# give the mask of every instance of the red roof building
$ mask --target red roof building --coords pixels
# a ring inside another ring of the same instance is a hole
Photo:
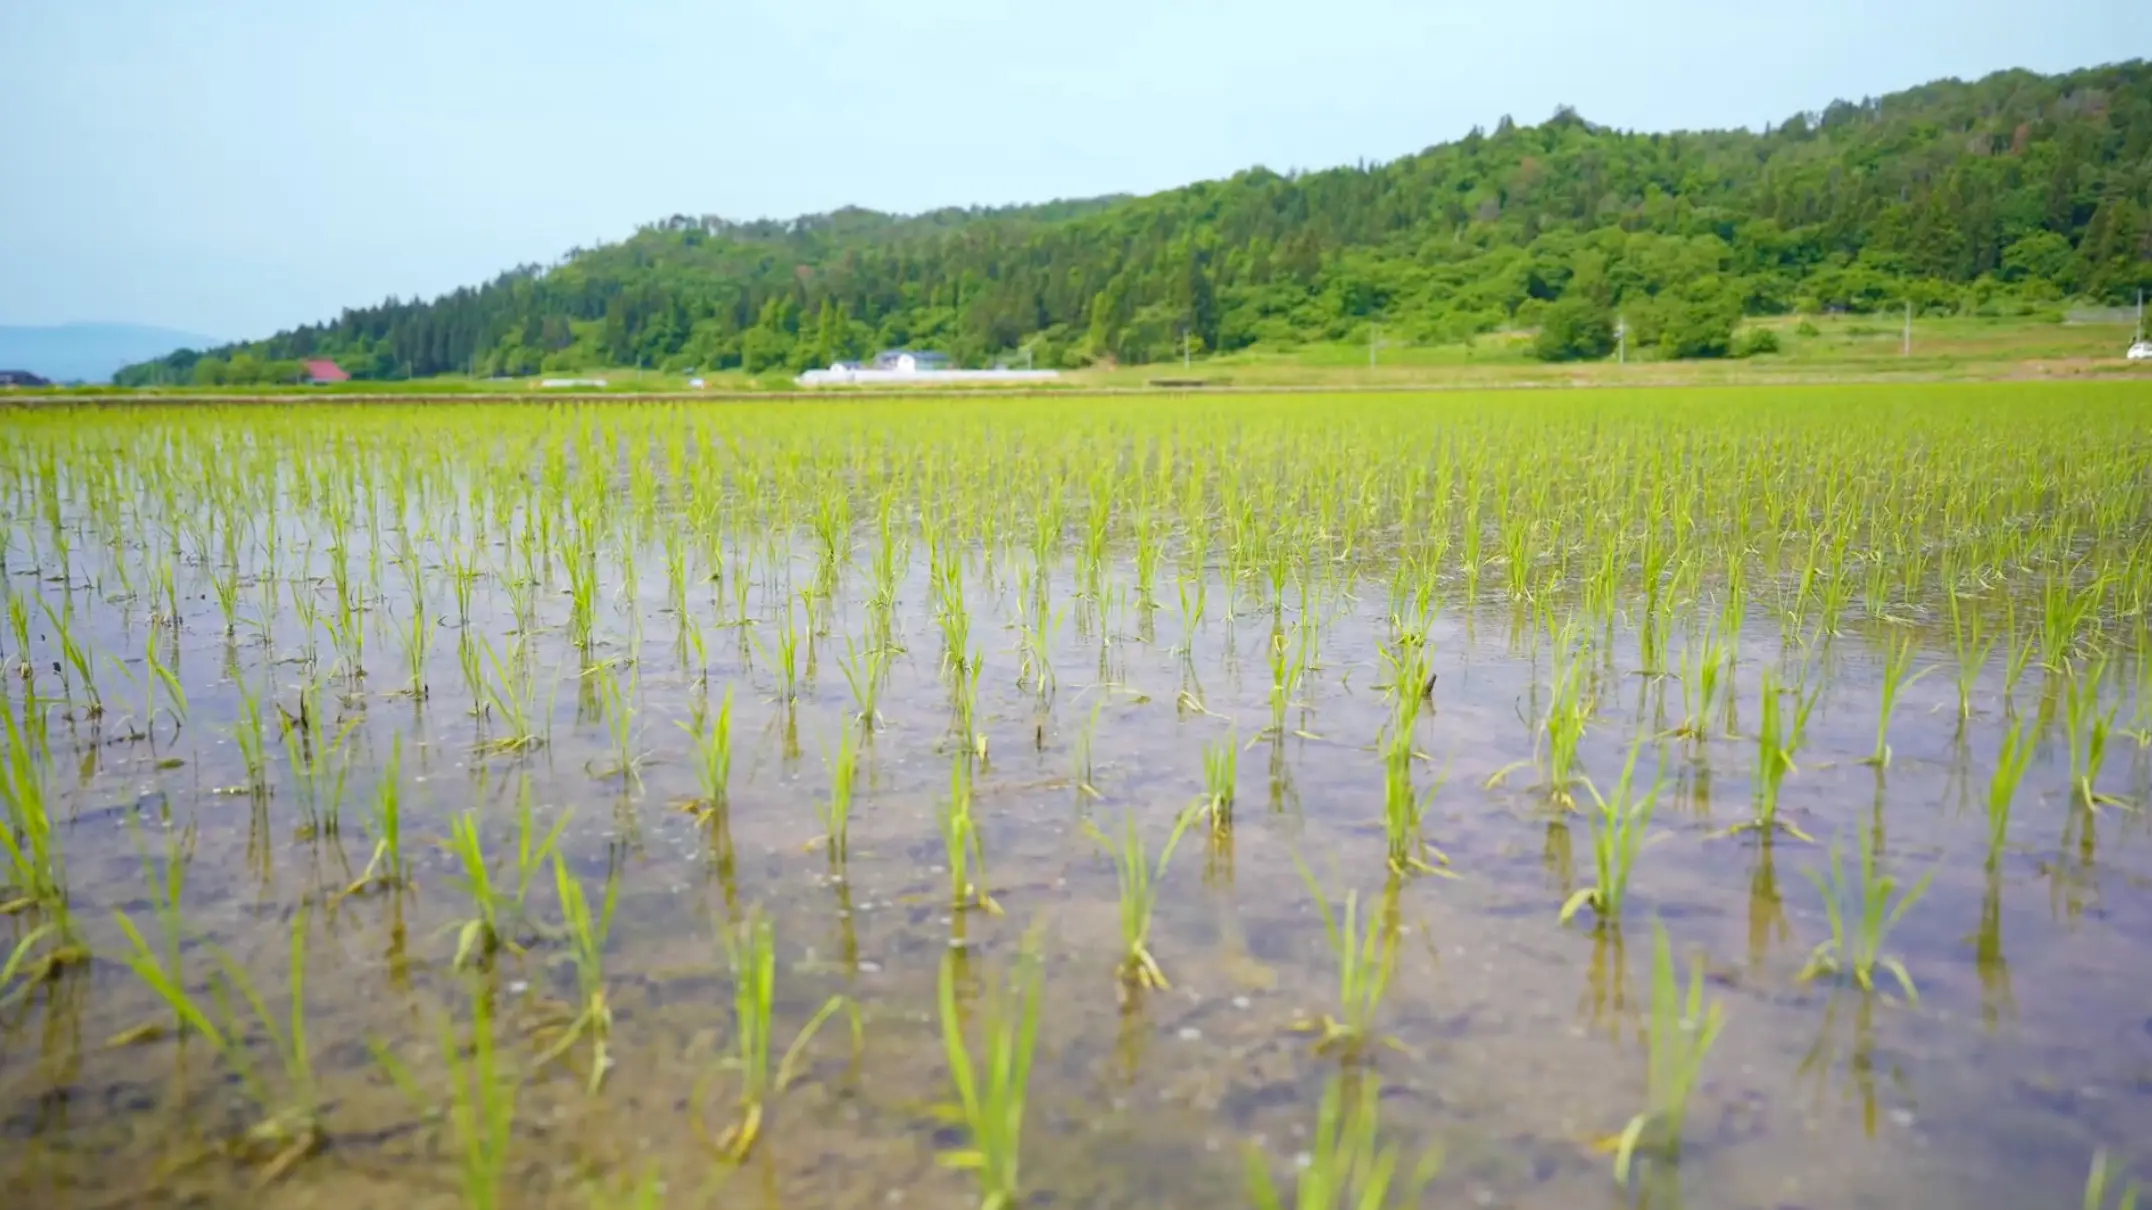
[[[339,367],[333,360],[318,359],[303,361],[307,384],[323,384],[347,382],[351,376]]]

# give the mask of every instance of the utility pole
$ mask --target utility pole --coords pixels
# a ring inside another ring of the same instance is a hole
[[[1617,338],[1617,365],[1625,365],[1626,341],[1626,327],[1625,320],[1618,314],[1615,329],[1615,334]]]
[[[2136,329],[2133,343],[2141,343],[2144,339],[2144,290],[2140,288],[2137,296],[2136,319]]]
[[[1911,349],[1912,323],[1912,311],[1911,300],[1905,302],[1903,335],[1902,340],[1902,356],[1909,357]]]

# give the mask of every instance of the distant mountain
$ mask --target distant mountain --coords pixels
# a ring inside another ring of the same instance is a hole
[[[130,324],[74,323],[39,327],[0,325],[0,369],[25,370],[56,382],[105,382],[126,365],[164,356],[181,348],[207,349],[222,343],[214,338],[172,329]]]
[[[127,367],[121,384],[287,381],[300,358],[333,358],[356,378],[577,373],[608,366],[794,371],[897,346],[936,350],[967,366],[1015,355],[1044,366],[1151,362],[1200,353],[1323,341],[1445,343],[1503,329],[1540,329],[1543,357],[1604,356],[1620,322],[1630,351],[1675,357],[1727,355],[1742,315],[1918,309],[1923,313],[2029,314],[2075,299],[2124,305],[2152,286],[2152,63],[2132,61],[2053,76],[2013,70],[1826,106],[1757,131],[1622,132],[1563,108],[1535,127],[1510,121],[1383,163],[1283,175],[1262,168],[1148,195],[898,217],[855,209],[775,223],[675,216],[548,266],[529,266],[431,300],[393,299],[259,341]]]

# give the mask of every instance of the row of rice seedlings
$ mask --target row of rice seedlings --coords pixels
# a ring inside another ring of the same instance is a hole
[[[1897,877],[1879,870],[1878,840],[1871,830],[1862,829],[1857,884],[1849,885],[1844,877],[1837,845],[1831,847],[1825,873],[1807,872],[1823,900],[1831,936],[1816,946],[1797,978],[1804,982],[1822,975],[1846,976],[1863,991],[1873,991],[1875,972],[1879,968],[1893,975],[1909,1002],[1918,1002],[1914,983],[1900,960],[1882,951],[1890,929],[1924,894],[1935,872],[1932,868],[1901,891]]]
[[[1370,1072],[1337,1072],[1327,1078],[1302,1163],[1298,1163],[1291,1201],[1280,1196],[1262,1150],[1251,1146],[1246,1153],[1245,1178],[1249,1201],[1259,1210],[1387,1210],[1391,1205],[1410,1206],[1419,1204],[1423,1190],[1439,1173],[1443,1157],[1438,1149],[1428,1148],[1407,1174],[1400,1171],[1401,1158],[1396,1144],[1379,1140],[1380,1079]]]
[[[770,1100],[782,1094],[796,1078],[810,1043],[824,1024],[840,1010],[849,1013],[854,1056],[862,1044],[862,1022],[856,1003],[841,995],[832,996],[817,1009],[786,1048],[774,1071],[770,1068],[775,1039],[773,1024],[776,981],[775,941],[770,920],[758,910],[753,910],[724,931],[723,939],[734,978],[734,1019],[732,1055],[727,1063],[738,1074],[737,1116],[724,1130],[712,1135],[701,1116],[710,1075],[699,1080],[691,1102],[696,1131],[718,1156],[731,1163],[743,1162],[760,1136]]]

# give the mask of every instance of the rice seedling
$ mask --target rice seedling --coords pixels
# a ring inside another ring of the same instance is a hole
[[[512,855],[512,886],[497,884],[491,864],[483,849],[476,811],[464,811],[452,819],[450,837],[444,846],[457,862],[461,887],[471,902],[474,914],[456,928],[458,940],[452,967],[486,964],[502,947],[521,952],[514,935],[524,922],[524,908],[531,880],[553,852],[570,817],[564,810],[542,836],[535,832],[527,779],[519,790],[516,843]]]
[[[1721,704],[1722,694],[1730,688],[1733,652],[1722,631],[1714,629],[1699,641],[1689,644],[1682,652],[1679,677],[1684,703],[1684,721],[1673,733],[1678,736],[1699,741],[1709,737],[1714,710]]]
[[[370,810],[370,822],[375,844],[363,873],[343,893],[347,896],[375,888],[399,888],[410,886],[409,873],[402,853],[401,804],[401,735],[392,738],[389,756],[383,764]]]
[[[436,1029],[440,1064],[450,1080],[445,1113],[438,1097],[419,1086],[406,1065],[380,1043],[370,1045],[372,1056],[415,1110],[445,1118],[456,1149],[461,1202],[469,1210],[494,1210],[503,1205],[501,1182],[514,1132],[514,1118],[521,1077],[504,1069],[495,1032],[491,995],[482,991],[472,997],[471,1023],[465,1041],[459,1041],[445,1013]]]
[[[577,977],[579,998],[574,1016],[536,1062],[541,1067],[566,1053],[582,1037],[590,1038],[592,1054],[586,1091],[595,1096],[611,1064],[607,1049],[613,1020],[606,994],[603,969],[603,953],[617,898],[618,879],[608,876],[600,907],[594,917],[580,882],[568,870],[565,860],[555,849],[552,860],[562,924]]]
[[[857,719],[870,728],[880,725],[880,716],[877,706],[893,653],[888,645],[874,642],[870,637],[863,647],[848,635],[846,639],[846,651],[839,663],[853,697]]]
[[[2025,732],[2023,720],[2014,718],[2003,736],[1989,783],[1985,802],[1987,826],[1987,863],[1991,869],[1997,864],[2006,840],[2014,796],[2032,756],[2035,745],[2033,736]]]
[[[690,720],[679,724],[694,741],[695,766],[701,797],[684,807],[689,813],[705,816],[723,810],[727,802],[731,761],[732,690],[728,687],[715,714],[709,711],[706,697],[697,697]]]
[[[1033,1053],[1037,1034],[1043,979],[1036,927],[1029,930],[1016,964],[1004,982],[990,983],[976,1008],[972,1025],[978,1041],[969,1039],[956,997],[956,953],[944,955],[938,992],[941,1028],[954,1103],[944,1114],[966,1131],[966,1145],[940,1154],[941,1165],[976,1175],[981,1210],[1012,1210],[1020,1194],[1020,1153]]]
[[[841,869],[848,857],[848,830],[857,769],[857,751],[851,730],[847,728],[840,735],[835,749],[826,759],[831,781],[828,795],[821,808],[825,831],[825,844],[831,869]]]
[[[734,982],[734,1023],[732,1051],[725,1065],[738,1073],[739,1091],[736,1100],[737,1118],[714,1136],[705,1126],[702,1114],[709,1076],[699,1082],[690,1104],[697,1132],[720,1158],[732,1164],[743,1162],[761,1135],[769,1101],[783,1093],[796,1078],[808,1047],[822,1026],[839,1011],[849,1012],[854,1056],[862,1044],[862,1023],[856,1004],[842,995],[830,996],[802,1026],[772,1071],[776,969],[774,934],[768,917],[754,909],[723,934]]]
[[[1222,739],[1203,748],[1203,758],[1205,787],[1197,806],[1207,820],[1214,836],[1229,833],[1232,829],[1238,744],[1230,733]]]
[[[1148,855],[1132,813],[1125,814],[1123,836],[1113,840],[1088,820],[1084,829],[1112,858],[1119,886],[1119,918],[1123,949],[1116,968],[1124,998],[1141,991],[1168,988],[1170,984],[1147,946],[1159,883],[1163,880],[1172,853],[1198,813],[1192,810],[1181,812],[1154,862]]]
[[[1096,769],[1093,758],[1093,748],[1097,722],[1103,703],[1095,703],[1075,735],[1071,750],[1072,778],[1077,791],[1078,799],[1103,797],[1095,786]]]
[[[305,1026],[304,975],[308,912],[303,908],[291,915],[286,1014],[275,1014],[244,969],[221,948],[209,947],[217,968],[208,981],[209,1005],[207,1009],[180,981],[176,882],[167,900],[159,889],[159,911],[168,935],[168,953],[159,956],[124,912],[115,912],[115,921],[131,945],[121,959],[172,1010],[179,1032],[197,1035],[210,1044],[238,1081],[259,1115],[238,1141],[242,1154],[263,1163],[257,1184],[268,1185],[322,1145],[327,1138],[319,1116],[322,1103]],[[258,1028],[276,1059],[279,1076],[273,1084],[256,1060],[246,1035]],[[251,1022],[237,1010],[239,1004],[250,1010]]]
[[[1914,656],[1914,636],[1908,631],[1903,631],[1886,643],[1878,695],[1878,715],[1874,748],[1864,762],[1879,767],[1888,766],[1891,752],[1886,741],[1889,722],[1898,698],[1904,689],[1933,670],[1933,666],[1914,672],[1910,669]]]
[[[1608,1147],[1615,1153],[1614,1172],[1617,1182],[1627,1188],[1636,1155],[1649,1152],[1672,1162],[1677,1160],[1689,1101],[1700,1078],[1702,1066],[1723,1025],[1723,1005],[1705,999],[1705,978],[1702,955],[1694,957],[1685,989],[1677,982],[1671,942],[1662,923],[1654,926],[1652,990],[1646,1037],[1647,1063],[1646,1108],[1630,1120]]]
[[[1575,914],[1589,905],[1602,927],[1617,927],[1633,864],[1645,841],[1660,783],[1656,777],[1640,791],[1633,788],[1635,766],[1642,743],[1641,736],[1632,743],[1621,774],[1610,796],[1602,794],[1588,778],[1582,781],[1594,801],[1593,844],[1596,883],[1573,893],[1561,908],[1558,920],[1566,924]]]
[[[612,744],[613,762],[606,766],[586,765],[587,771],[600,778],[620,777],[626,786],[639,786],[641,782],[641,767],[648,757],[636,748],[637,739],[634,729],[634,700],[639,690],[639,673],[631,673],[628,683],[624,688],[613,672],[614,664],[609,661],[594,665],[583,674],[595,695]]]
[[[46,781],[34,733],[35,703],[26,699],[18,712],[4,695],[0,695],[0,803],[7,815],[0,823],[0,847],[5,847],[7,881],[0,889],[0,915],[11,915],[33,909],[64,918],[67,902],[67,882],[61,843],[46,792]]]
[[[1361,1059],[1376,1044],[1398,1047],[1396,1042],[1375,1033],[1374,1021],[1396,966],[1396,933],[1377,913],[1369,913],[1361,922],[1357,892],[1346,892],[1340,910],[1334,913],[1327,896],[1296,852],[1295,861],[1315,903],[1336,965],[1337,1012],[1308,1015],[1294,1022],[1296,1031],[1316,1034],[1315,1051],[1353,1060]]]
[[[528,751],[544,743],[536,717],[535,689],[526,656],[519,643],[505,663],[489,640],[481,640],[481,646],[490,674],[483,683],[483,709],[499,726],[499,732],[479,744],[479,751],[489,753],[519,753]]]
[[[2105,665],[2104,657],[2092,661],[2068,682],[2064,691],[2064,715],[2070,762],[2070,778],[2076,801],[2087,808],[2105,805],[2128,805],[2126,800],[2096,791],[2095,785],[2104,762],[2119,701],[2101,702]]]
[[[1996,640],[1993,635],[1984,633],[1982,614],[1976,606],[1968,604],[1954,586],[1945,592],[1952,623],[1958,716],[1962,721],[1972,714],[1972,694],[1979,675],[1990,660]]]
[[[1857,884],[1847,884],[1836,844],[1831,848],[1825,873],[1806,871],[1824,902],[1831,937],[1816,946],[1797,978],[1803,982],[1825,975],[1847,977],[1863,991],[1873,991],[1876,970],[1884,970],[1894,976],[1908,1002],[1917,1002],[1917,991],[1903,963],[1883,950],[1890,929],[1924,895],[1935,872],[1931,869],[1901,891],[1897,877],[1880,871],[1877,841],[1871,831],[1862,830]]]
[[[75,689],[75,681],[79,680],[86,698],[83,715],[93,719],[103,715],[103,703],[96,684],[92,663],[87,652],[75,638],[69,614],[54,611],[49,603],[40,601],[62,651],[63,692],[71,702]],[[10,605],[22,598],[10,598]]]
[[[2111,1178],[2105,1150],[2096,1152],[2086,1178],[2081,1205],[2084,1210],[2109,1210],[2108,1185]],[[2138,1183],[2132,1180],[2120,1185],[2112,1210],[2136,1210],[2141,1189]]]
[[[1418,1205],[1423,1191],[1439,1172],[1443,1156],[1437,1148],[1425,1151],[1408,1176],[1399,1171],[1400,1157],[1396,1144],[1379,1141],[1380,1081],[1373,1073],[1334,1073],[1327,1079],[1317,1112],[1315,1128],[1307,1143],[1304,1163],[1299,1164],[1291,1201],[1280,1196],[1261,1148],[1251,1147],[1246,1151],[1245,1178],[1249,1200],[1259,1210],[1386,1210],[1391,1205]]]
[[[1780,830],[1803,841],[1813,841],[1803,830],[1778,816],[1779,791],[1785,777],[1797,769],[1793,758],[1802,745],[1809,717],[1822,690],[1800,686],[1788,691],[1780,689],[1774,672],[1766,667],[1761,676],[1759,691],[1759,716],[1753,817],[1729,829],[1735,833],[1750,829],[1767,839]],[[1780,697],[1789,691],[1795,699],[1790,715]]]
[[[952,909],[958,911],[976,908],[998,916],[1001,910],[987,892],[983,844],[972,813],[970,754],[960,750],[952,757],[949,795],[941,805],[939,822],[944,846],[945,863],[949,874]]]

